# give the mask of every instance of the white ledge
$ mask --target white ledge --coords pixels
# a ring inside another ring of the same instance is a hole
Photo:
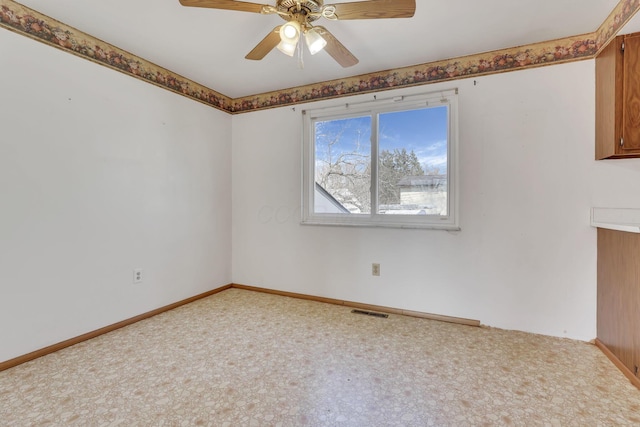
[[[591,226],[595,227],[627,232],[640,233],[640,209],[622,208],[599,208],[593,207],[591,210]]]

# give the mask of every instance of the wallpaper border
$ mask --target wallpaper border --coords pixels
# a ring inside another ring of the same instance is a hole
[[[441,82],[563,63],[593,58],[617,33],[620,29],[640,8],[640,0],[621,0],[597,30],[592,33],[466,56],[365,74],[233,99],[112,45],[11,0],[0,0],[0,26],[7,29],[123,73],[232,114],[242,113],[327,99]]]
[[[422,85],[465,78],[481,76],[588,59],[592,58],[613,39],[622,26],[640,9],[640,0],[621,0],[599,28],[593,33],[537,43],[433,62],[323,82],[234,99],[231,108],[232,113],[253,111],[319,100],[380,91],[384,90]]]
[[[616,35],[621,28],[640,10],[640,0],[620,0],[620,1],[609,15],[604,21],[596,32],[597,36],[596,38],[598,45],[598,52],[604,48]]]
[[[123,73],[130,76],[163,88],[224,111],[228,112],[231,104],[231,98],[195,82],[81,31],[11,0],[0,0],[0,26],[22,35]]]

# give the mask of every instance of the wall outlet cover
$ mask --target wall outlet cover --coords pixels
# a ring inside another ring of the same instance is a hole
[[[133,284],[142,283],[143,279],[143,269],[134,269],[133,272]]]
[[[373,263],[372,266],[372,275],[376,276],[380,276],[380,264],[378,263]]]

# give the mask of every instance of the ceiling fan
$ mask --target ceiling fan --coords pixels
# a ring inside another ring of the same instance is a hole
[[[301,50],[300,39],[303,35],[308,48],[312,55],[324,49],[331,56],[343,67],[349,67],[358,63],[358,59],[323,26],[312,26],[311,23],[321,18],[332,20],[372,19],[387,18],[408,18],[414,16],[416,5],[415,0],[373,0],[342,3],[327,5],[321,0],[276,0],[275,6],[232,0],[179,0],[183,6],[223,9],[266,14],[277,14],[288,22],[275,28],[244,58],[254,60],[260,60],[276,47],[285,54],[293,56],[297,48]]]

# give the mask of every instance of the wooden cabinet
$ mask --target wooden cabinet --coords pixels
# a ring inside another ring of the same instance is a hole
[[[616,37],[596,58],[596,159],[640,157],[640,32]]]
[[[599,344],[604,346],[618,360],[612,359],[631,381],[640,388],[640,233],[634,233],[598,228],[597,283],[597,335]]]

